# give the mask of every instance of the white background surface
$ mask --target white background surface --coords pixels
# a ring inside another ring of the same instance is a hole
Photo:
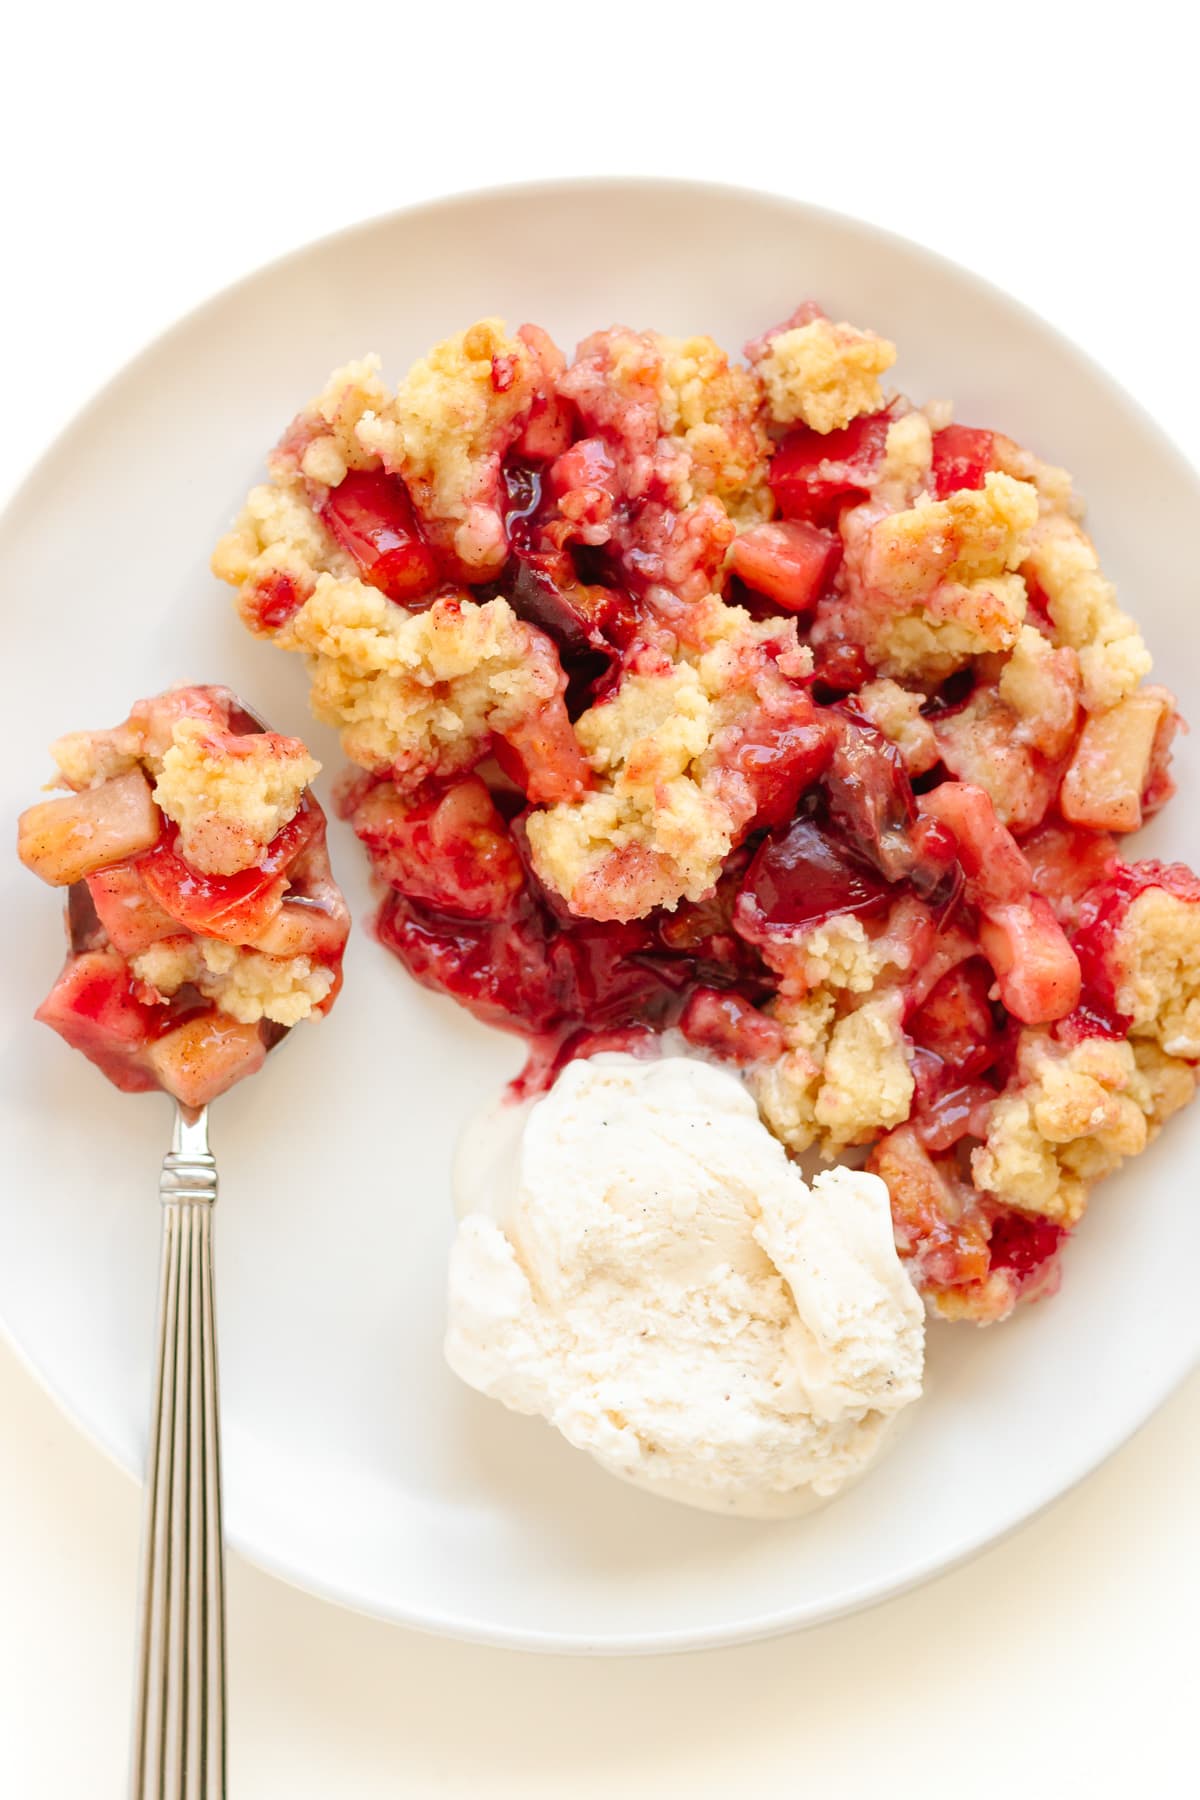
[[[639,7],[423,11],[415,24],[397,7],[209,7],[197,11],[26,9],[7,35],[13,86],[0,126],[10,258],[0,304],[7,348],[0,484],[4,490],[105,376],[183,309],[269,256],[361,216],[480,182],[572,173],[694,174],[774,187],[887,225],[945,252],[1016,293],[1097,356],[1200,461],[1199,382],[1191,341],[1198,296],[1187,219],[1197,171],[1190,59],[1165,8],[1145,4],[1109,37],[1097,21],[1080,50],[1063,9],[1008,6],[1001,16],[927,5],[910,26],[869,6],[839,29],[832,10],[758,6],[729,33]],[[1200,1383],[1195,1379],[1107,1469],[1016,1538],[928,1590],[800,1639],[656,1664],[551,1662],[415,1639],[296,1595],[234,1561],[230,1594],[233,1792],[250,1800],[427,1795],[741,1794],[755,1777],[783,1792],[918,1794],[947,1779],[971,1796],[1088,1782],[1092,1793],[1177,1791],[1193,1750],[1193,1620],[1200,1592],[1194,1520],[1200,1491]],[[83,1444],[6,1354],[0,1361],[0,1786],[5,1795],[103,1798],[122,1789],[138,1504],[135,1489]]]

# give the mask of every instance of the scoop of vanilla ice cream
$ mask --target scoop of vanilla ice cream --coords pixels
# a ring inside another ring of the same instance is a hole
[[[495,1216],[477,1209],[461,1217],[450,1261],[446,1359],[464,1382],[521,1413],[540,1414],[612,1472],[660,1494],[714,1510],[764,1517],[790,1513],[835,1492],[873,1458],[889,1419],[921,1394],[924,1310],[895,1252],[886,1186],[871,1174],[839,1167],[818,1175],[811,1189],[760,1120],[753,1100],[735,1073],[686,1057],[650,1060],[612,1054],[569,1063],[548,1095],[527,1111],[514,1178],[494,1181]]]

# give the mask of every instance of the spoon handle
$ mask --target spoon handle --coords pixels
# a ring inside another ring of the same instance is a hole
[[[138,1640],[130,1788],[131,1800],[224,1800],[226,1792],[225,1631],[217,1366],[212,1263],[212,1209],[217,1197],[217,1168],[208,1148],[206,1112],[190,1114],[178,1107],[171,1150],[164,1159],[159,1191],[163,1205],[157,1353],[146,1479],[137,1632]]]

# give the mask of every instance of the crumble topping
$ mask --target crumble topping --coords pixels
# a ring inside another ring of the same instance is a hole
[[[628,673],[615,695],[582,713],[574,730],[598,783],[591,793],[531,814],[526,826],[536,874],[578,914],[597,919],[631,919],[659,906],[674,909],[681,900],[699,900],[714,885],[723,862],[754,816],[757,800],[752,781],[737,768],[737,749],[777,710],[800,706],[780,664],[802,668],[793,627],[754,624],[740,609],[716,607],[707,616],[711,642],[708,651],[649,673]],[[765,644],[780,645],[774,660],[763,654]]]
[[[863,646],[872,664],[882,675],[925,682],[941,681],[974,658],[1012,649],[1025,617],[1025,583],[1014,571],[1023,553],[1025,536],[1037,517],[1037,497],[1031,486],[989,471],[982,489],[959,491],[940,501],[923,494],[902,511],[881,511],[878,501],[869,503],[847,516],[843,529],[846,548],[846,588],[835,604],[839,630]]]
[[[772,419],[780,425],[799,421],[824,434],[849,424],[857,415],[877,411],[883,403],[879,377],[894,364],[897,349],[888,340],[846,324],[818,318],[773,334],[756,367],[764,386]]]
[[[921,711],[927,696],[918,690],[905,688],[887,677],[862,685],[856,696],[857,709],[891,742],[897,746],[910,775],[921,775],[935,766],[941,753],[933,727]]]
[[[578,756],[562,704],[565,679],[547,638],[517,618],[503,598],[479,603],[451,597],[438,600],[425,612],[407,613],[359,580],[340,582],[321,575],[314,592],[281,635],[283,646],[305,652],[310,662],[312,708],[317,717],[340,729],[346,755],[365,768],[390,773],[398,783],[418,783],[433,774],[448,775],[471,767],[487,752],[492,732],[505,737],[546,714],[563,739],[568,755]],[[573,768],[568,785],[572,791],[581,778]]]
[[[768,1127],[796,1154],[820,1141],[822,1153],[832,1157],[847,1146],[868,1142],[908,1116],[914,1085],[901,1023],[902,997],[898,990],[884,992],[838,1017],[836,995],[826,988],[801,999],[780,1000],[773,1014],[783,1029],[788,1049],[782,1057],[755,1066],[750,1072],[750,1084]]]
[[[1136,1096],[1138,1071],[1130,1045],[1093,1036],[1065,1050],[1055,1046],[1045,1033],[1025,1029],[1019,1041],[1016,1083],[993,1105],[983,1146],[972,1154],[971,1167],[977,1186],[1003,1202],[1071,1227],[1082,1217],[1091,1185],[1127,1157],[1139,1153],[1148,1141],[1147,1117]]]
[[[416,508],[434,540],[450,548],[468,574],[495,571],[504,563],[507,552],[500,497],[500,457],[517,439],[532,410],[541,368],[539,359],[520,335],[509,336],[501,320],[487,318],[443,341],[414,364],[392,398],[385,398],[358,424],[357,439],[392,472],[402,474]]]
[[[153,945],[129,961],[134,974],[161,998],[170,998],[187,982],[216,1002],[220,1010],[241,1023],[252,1024],[264,1018],[288,1028],[310,1017],[331,992],[335,977],[332,968],[316,966],[308,956],[283,958],[221,942],[173,936]]]
[[[1130,1019],[1133,1036],[1150,1038],[1170,1057],[1200,1060],[1200,903],[1184,900],[1160,887],[1151,887],[1132,900],[1116,932],[1112,958],[1115,975],[1115,999],[1118,1010]]]
[[[612,327],[588,336],[569,359],[539,327],[485,320],[437,346],[390,392],[374,358],[345,366],[288,429],[214,561],[251,629],[306,657],[314,706],[360,769],[344,804],[386,890],[378,931],[416,977],[493,1022],[545,1036],[566,1057],[677,1025],[690,1043],[740,1065],[770,1127],[793,1152],[865,1146],[891,1192],[897,1244],[937,1312],[986,1324],[1056,1287],[1062,1248],[1096,1180],[1138,1149],[1194,1091],[1200,1047],[1200,914],[1184,871],[1120,863],[1117,843],[1170,798],[1174,698],[1144,683],[1151,661],[1085,533],[1070,476],[1001,432],[956,422],[950,405],[883,394],[894,346],[807,303],[733,361],[710,339]],[[173,738],[158,721],[155,766],[141,739],[60,750],[72,786],[159,768]],[[132,831],[149,829],[141,796],[130,795]],[[262,932],[251,947],[274,958],[282,943]]]
[[[1104,710],[1132,692],[1151,670],[1151,658],[1133,621],[1118,607],[1114,585],[1103,576],[1095,548],[1075,520],[1053,512],[1040,518],[1030,531],[1023,569],[1045,596],[1047,608],[1059,641],[1078,652],[1084,706],[1090,711]]]
[[[203,873],[234,874],[255,864],[269,843],[296,812],[305,789],[321,769],[299,740],[270,733],[247,735],[216,733],[206,722],[187,717],[174,725],[171,746],[163,756],[154,796],[161,810],[179,826],[179,850],[186,860]]]

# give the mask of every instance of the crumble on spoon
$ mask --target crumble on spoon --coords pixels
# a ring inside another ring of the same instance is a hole
[[[29,807],[21,816],[17,848],[24,864],[53,886],[68,887],[68,960],[36,1016],[91,1060],[123,1092],[162,1088],[188,1107],[199,1108],[260,1067],[268,1048],[292,1024],[329,1011],[338,991],[350,917],[329,869],[323,811],[307,787],[320,768],[299,740],[268,732],[222,687],[180,686],[135,704],[127,720],[112,730],[72,733],[52,746],[60,783],[72,791]]]

